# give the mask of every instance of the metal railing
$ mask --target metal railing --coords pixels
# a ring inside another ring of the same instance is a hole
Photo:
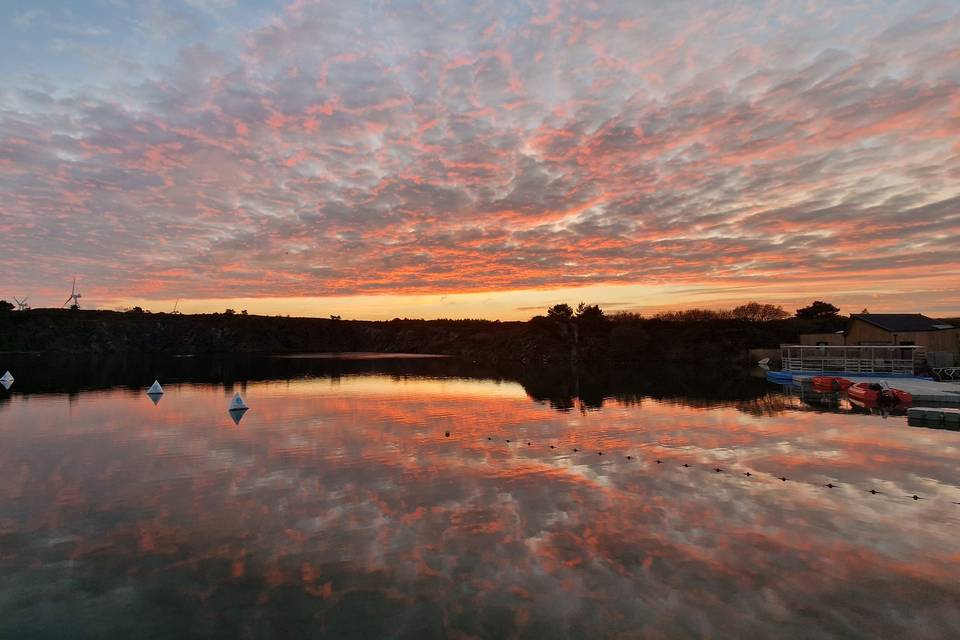
[[[938,380],[946,382],[953,382],[960,383],[960,367],[935,367],[931,369]]]
[[[816,346],[791,344],[781,345],[782,369],[787,371],[848,373],[866,373],[900,375],[915,375],[925,362],[925,351],[924,347],[887,345],[881,346]]]

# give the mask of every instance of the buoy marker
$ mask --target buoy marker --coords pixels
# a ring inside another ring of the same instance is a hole
[[[250,409],[238,391],[232,399],[229,406],[228,413],[235,424],[238,426],[245,413]]]
[[[245,410],[249,408],[242,397],[239,392],[236,392],[230,403],[229,410]]]

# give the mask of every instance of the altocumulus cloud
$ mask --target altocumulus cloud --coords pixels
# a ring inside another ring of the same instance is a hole
[[[79,269],[101,295],[198,296],[422,293],[628,283],[729,287],[770,280],[842,283],[866,277],[906,282],[937,271],[957,283],[960,224],[960,9],[949,3],[924,7],[912,2],[669,2],[301,2],[276,7],[227,2],[145,3],[80,15],[81,10],[20,11],[9,17],[18,34],[3,45],[8,61],[31,57],[30,69],[11,72],[0,93],[0,248],[7,273],[24,289],[47,291]]]

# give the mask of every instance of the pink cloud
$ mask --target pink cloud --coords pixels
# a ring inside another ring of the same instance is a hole
[[[773,278],[796,282],[830,281],[838,292],[874,275],[904,285],[925,273],[955,274],[960,163],[956,13],[938,8],[917,14],[837,8],[834,17],[765,4],[752,16],[715,5],[696,15],[677,5],[644,12],[640,7],[537,3],[530,10],[512,7],[491,23],[489,12],[439,8],[416,16],[398,7],[371,21],[352,5],[333,9],[303,2],[219,45],[190,46],[147,80],[121,80],[116,92],[13,86],[0,96],[0,223],[4,253],[19,286],[33,290],[85,268],[94,294],[147,292],[176,297],[452,292],[622,283],[728,284]],[[837,21],[861,25],[848,32]]]

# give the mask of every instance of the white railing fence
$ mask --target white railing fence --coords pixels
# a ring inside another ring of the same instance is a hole
[[[908,346],[829,346],[781,345],[782,369],[788,371],[850,373],[873,373],[911,375],[916,374],[926,361],[924,347]]]

